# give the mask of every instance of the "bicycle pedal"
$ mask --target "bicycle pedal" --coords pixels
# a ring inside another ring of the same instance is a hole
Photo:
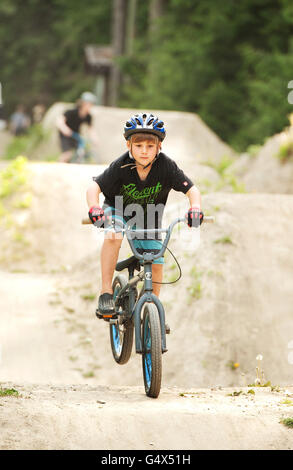
[[[117,315],[116,312],[112,313],[107,313],[103,314],[98,311],[96,311],[96,314],[97,318],[102,319],[106,321],[115,320],[117,319]]]

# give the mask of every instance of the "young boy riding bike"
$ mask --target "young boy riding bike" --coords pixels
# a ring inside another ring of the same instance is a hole
[[[89,217],[94,225],[104,223],[105,229],[109,220],[121,220],[128,221],[132,212],[143,213],[143,216],[134,228],[147,229],[160,228],[164,208],[171,189],[185,193],[189,200],[190,208],[186,215],[187,222],[190,227],[197,227],[202,223],[203,215],[200,211],[201,201],[200,192],[173,160],[161,152],[161,146],[166,134],[163,121],[153,114],[141,113],[132,116],[126,123],[124,130],[128,151],[112,162],[110,166],[100,175],[93,178],[93,182],[87,191],[87,201],[89,208]],[[101,251],[101,264],[102,280],[101,293],[96,314],[100,319],[106,314],[114,314],[115,310],[113,298],[112,280],[123,237],[121,233],[106,232],[104,242]],[[148,239],[135,239],[134,243],[139,252],[158,252],[161,246],[159,237],[149,236]],[[163,273],[164,258],[159,258],[152,264],[152,274],[154,285],[154,294],[159,296]],[[100,206],[99,198],[101,193],[105,195],[104,206]],[[155,213],[155,217],[151,217]]]

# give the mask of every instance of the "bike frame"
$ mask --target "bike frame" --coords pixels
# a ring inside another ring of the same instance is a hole
[[[138,260],[142,262],[144,269],[135,276],[134,275],[134,268],[129,267],[129,280],[125,287],[121,289],[115,300],[115,304],[118,304],[119,300],[129,288],[129,311],[134,319],[136,353],[142,354],[141,321],[141,313],[145,303],[153,303],[156,305],[160,319],[161,331],[162,353],[167,352],[166,342],[165,319],[165,313],[163,305],[157,296],[153,294],[152,273],[152,265],[154,260],[163,256],[165,252],[171,236],[172,231],[175,225],[181,222],[186,222],[185,218],[179,218],[174,220],[167,229],[150,229],[142,230],[138,229],[134,230],[129,227],[120,230],[126,234],[129,244],[134,255]],[[143,254],[138,253],[133,242],[133,235],[151,234],[166,233],[166,237],[162,243],[162,247],[157,254],[144,252]],[[144,284],[137,300],[135,300],[135,292],[134,288],[139,281],[144,280]]]

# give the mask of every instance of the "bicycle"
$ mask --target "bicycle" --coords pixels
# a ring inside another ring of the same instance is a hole
[[[79,163],[77,164],[86,163],[90,163],[92,156],[89,145],[86,139],[76,132],[72,132],[72,138],[77,142],[77,146],[74,150],[74,151],[70,160],[70,163]]]
[[[112,284],[115,307],[115,314],[103,316],[104,320],[109,321],[111,347],[113,356],[116,362],[121,365],[126,364],[131,356],[133,344],[133,336],[135,336],[136,353],[142,354],[142,364],[145,392],[148,397],[157,398],[161,390],[162,367],[162,354],[167,353],[166,338],[165,312],[163,305],[157,296],[153,295],[152,278],[152,264],[154,260],[163,256],[165,252],[175,225],[182,222],[186,223],[186,218],[176,218],[167,229],[132,229],[125,224],[120,229],[127,237],[133,256],[118,262],[115,269],[119,272],[128,269],[128,279],[122,273],[115,276]],[[153,252],[140,254],[135,247],[132,239],[133,235],[155,234],[153,233],[165,233],[166,235],[159,252],[155,254]],[[214,222],[214,217],[204,217],[203,223],[209,223]],[[136,287],[139,281],[143,281],[143,285],[139,293]],[[83,219],[82,224],[91,224],[90,219]]]

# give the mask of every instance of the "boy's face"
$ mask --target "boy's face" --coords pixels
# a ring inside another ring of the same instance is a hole
[[[83,101],[81,104],[80,108],[80,112],[83,116],[84,115],[88,114],[91,110],[93,105],[91,104],[93,103]]]
[[[147,165],[154,160],[154,159],[159,152],[161,147],[161,142],[157,143],[152,141],[146,140],[134,142],[127,141],[127,145],[131,152],[133,157],[137,162],[143,166]]]

